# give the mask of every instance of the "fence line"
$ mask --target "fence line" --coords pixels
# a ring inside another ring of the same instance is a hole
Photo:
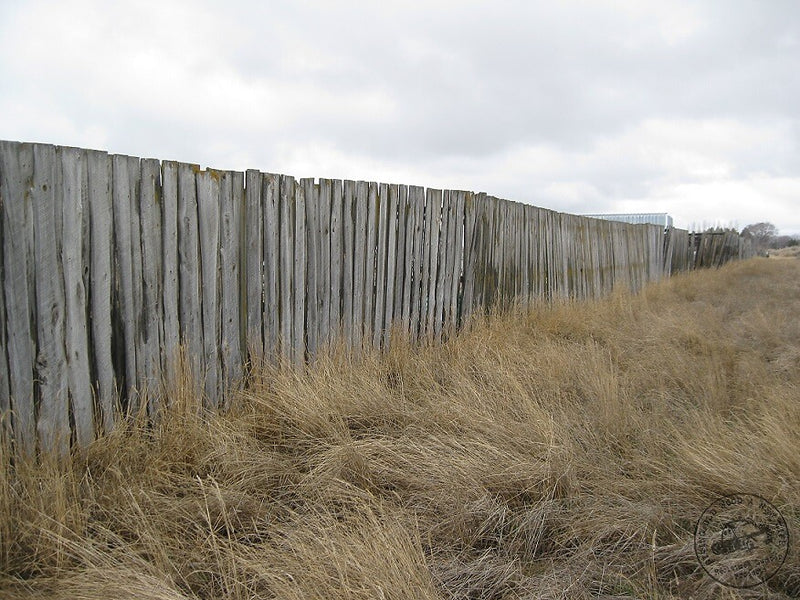
[[[85,445],[146,399],[151,414],[158,410],[162,384],[174,380],[179,349],[185,347],[203,406],[216,409],[242,381],[248,362],[282,357],[301,364],[338,337],[357,349],[363,343],[386,347],[391,327],[399,325],[415,339],[438,339],[459,327],[473,313],[516,302],[561,297],[592,298],[621,285],[634,290],[672,273],[751,256],[750,246],[735,234],[699,234],[652,225],[634,225],[565,214],[469,192],[357,181],[301,179],[249,170],[245,173],[201,169],[196,165],[131,157],[73,148],[2,141],[0,147],[0,412],[5,434],[13,438],[18,454],[33,455],[37,450],[66,454],[71,444]]]

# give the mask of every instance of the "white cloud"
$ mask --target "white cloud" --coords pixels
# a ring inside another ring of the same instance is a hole
[[[800,177],[800,100],[799,5],[794,1],[646,2],[627,0],[544,2],[519,1],[406,3],[252,2],[232,0],[223,9],[215,2],[151,0],[122,4],[83,0],[17,2],[6,0],[0,9],[0,137],[109,149],[114,152],[170,158],[223,168],[256,168],[293,174],[378,180],[477,190],[570,212],[670,211],[682,222],[772,220],[783,230],[797,227],[797,182]]]

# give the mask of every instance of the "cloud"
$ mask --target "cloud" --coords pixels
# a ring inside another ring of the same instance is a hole
[[[800,6],[795,1],[647,2],[634,1],[484,2],[260,2],[146,1],[124,4],[66,0],[59,2],[4,2],[0,12],[0,137],[104,148],[116,152],[176,159],[227,168],[251,168],[296,174],[380,180],[471,189],[573,212],[617,211],[623,206],[701,214],[710,203],[732,220],[747,220],[746,199],[759,200],[766,213],[756,220],[784,218],[779,227],[790,227],[791,193],[800,177],[798,102],[800,98]],[[742,205],[715,199],[736,189]],[[700,191],[710,194],[698,203]]]

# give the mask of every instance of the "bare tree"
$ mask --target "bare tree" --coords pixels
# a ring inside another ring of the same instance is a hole
[[[768,248],[770,243],[778,234],[778,229],[774,224],[767,222],[761,222],[746,226],[742,231],[742,236],[751,238],[756,249],[763,251]]]

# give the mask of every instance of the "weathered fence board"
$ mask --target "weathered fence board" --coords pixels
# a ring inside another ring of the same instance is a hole
[[[202,388],[200,384],[204,379],[203,344],[201,302],[201,283],[197,195],[195,173],[199,168],[194,165],[182,164],[178,164],[178,247],[179,269],[179,314],[181,343],[186,347],[188,359],[187,364],[196,383],[195,393],[199,398]]]
[[[167,387],[176,383],[180,343],[179,297],[178,274],[179,256],[178,251],[179,217],[178,208],[179,204],[178,195],[178,164],[172,161],[163,161],[162,166],[162,237],[163,259],[163,284],[162,293],[164,345],[162,351],[162,365]]]
[[[219,243],[220,282],[220,344],[219,351],[222,370],[221,386],[223,394],[219,401],[226,400],[231,390],[239,386],[243,361],[241,341],[242,335],[240,305],[240,274],[239,270],[241,245],[240,236],[243,201],[243,174],[238,172],[224,172],[220,174],[219,187],[220,239]]]
[[[32,218],[28,208],[32,201],[31,190],[28,189],[33,175],[33,147],[4,141],[0,144],[0,209],[2,209],[3,290],[5,296],[5,321],[3,324],[7,335],[2,358],[8,364],[9,405],[13,412],[14,437],[18,453],[24,456],[32,455],[36,446],[36,429],[34,406],[34,360],[35,360],[34,336],[28,307],[35,297],[34,290],[29,287],[28,262],[35,259],[30,255],[27,237],[19,232],[28,232]],[[14,324],[6,328],[5,323]]]
[[[94,404],[89,366],[89,345],[87,315],[87,296],[83,278],[84,264],[84,221],[83,217],[87,193],[85,176],[87,167],[84,152],[74,148],[64,148],[61,153],[61,166],[63,177],[62,221],[63,245],[61,254],[65,293],[65,342],[67,377],[75,428],[76,442],[84,447],[94,440]],[[156,343],[150,347],[157,351],[160,346]]]
[[[111,431],[122,407],[128,414],[143,409],[155,418],[164,394],[176,380],[179,350],[185,349],[193,381],[192,394],[209,409],[224,405],[231,391],[245,383],[248,368],[263,360],[300,364],[314,359],[324,346],[341,339],[356,351],[365,343],[386,348],[392,331],[404,330],[415,340],[448,336],[476,312],[559,297],[592,298],[623,285],[634,290],[673,273],[752,256],[750,245],[731,232],[694,234],[652,225],[635,225],[568,215],[474,193],[354,181],[301,179],[278,175],[203,170],[193,165],[36,144],[0,143],[0,432],[13,438],[18,454],[32,456],[38,444],[42,451],[65,455],[72,443],[85,447],[99,431]]]

